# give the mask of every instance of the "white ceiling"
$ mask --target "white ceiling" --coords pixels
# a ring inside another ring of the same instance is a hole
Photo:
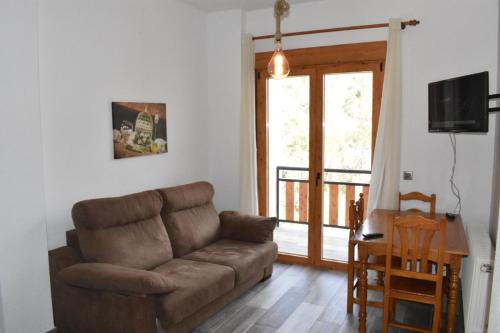
[[[200,9],[208,12],[225,10],[234,9],[253,10],[258,9],[269,8],[273,7],[275,0],[180,0],[190,4]],[[313,2],[319,0],[288,0],[291,5],[298,3]]]

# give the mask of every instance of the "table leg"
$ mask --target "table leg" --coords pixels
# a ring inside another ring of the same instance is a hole
[[[455,329],[456,314],[457,308],[458,293],[459,281],[459,275],[461,267],[461,257],[453,256],[450,261],[449,269],[450,268],[448,299],[448,310],[447,333],[453,333]]]
[[[358,248],[360,260],[359,283],[359,293],[360,291],[359,300],[359,333],[366,333],[367,305],[367,270],[368,254],[366,250],[362,245],[360,247],[358,243]]]

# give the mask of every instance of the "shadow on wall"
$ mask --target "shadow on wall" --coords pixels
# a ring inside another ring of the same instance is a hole
[[[498,230],[500,222],[500,113],[496,114],[495,144],[494,148],[495,156],[494,161],[493,178],[492,201],[491,205],[490,232],[491,239],[496,247],[498,235]],[[500,102],[498,102],[497,106],[500,106]]]

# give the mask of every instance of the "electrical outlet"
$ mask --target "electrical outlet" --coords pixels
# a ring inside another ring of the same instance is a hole
[[[403,180],[405,180],[409,181],[413,180],[413,172],[409,171],[403,171]]]

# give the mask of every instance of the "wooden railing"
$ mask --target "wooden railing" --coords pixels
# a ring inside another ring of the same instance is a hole
[[[308,177],[287,177],[283,175],[286,171],[301,173],[308,173],[308,168],[287,167],[277,166],[276,189],[276,205],[278,221],[303,224],[308,224],[309,202],[309,182]],[[356,193],[363,193],[365,200],[365,216],[366,216],[368,196],[369,196],[369,183],[359,182],[324,181],[324,199],[327,203],[324,207],[324,226],[343,228],[349,228],[349,217],[348,215],[350,200],[356,200]],[[332,174],[346,174],[367,175],[371,174],[371,171],[353,170],[325,169],[325,175]],[[343,216],[339,217],[341,210],[338,203],[344,200],[339,200],[340,194],[345,197]],[[282,202],[279,198],[283,198]],[[330,178],[325,176],[326,179]]]

